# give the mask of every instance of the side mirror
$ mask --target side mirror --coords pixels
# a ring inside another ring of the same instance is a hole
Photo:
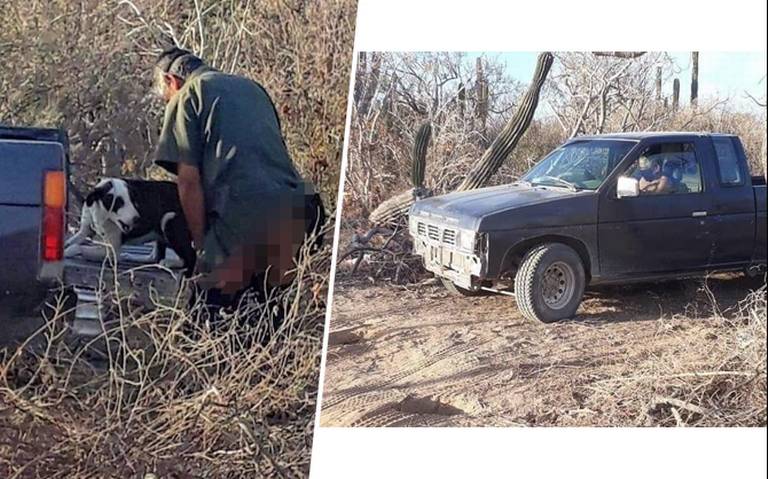
[[[617,198],[636,197],[640,195],[639,187],[639,183],[637,179],[625,176],[618,177],[617,190]]]

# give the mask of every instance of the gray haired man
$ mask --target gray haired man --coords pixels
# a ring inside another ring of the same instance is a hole
[[[208,303],[230,305],[249,289],[278,287],[290,283],[294,261],[306,235],[325,223],[325,213],[319,197],[311,186],[303,180],[291,161],[283,139],[276,109],[264,88],[253,80],[215,70],[189,51],[174,47],[161,53],[156,62],[155,81],[158,92],[167,102],[155,163],[176,175],[180,200],[198,255],[198,269],[203,274],[201,283],[208,291]]]

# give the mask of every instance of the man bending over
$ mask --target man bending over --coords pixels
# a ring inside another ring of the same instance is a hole
[[[249,79],[216,71],[187,50],[173,48],[163,52],[155,63],[155,82],[158,92],[167,102],[155,163],[176,175],[180,200],[198,255],[198,270],[202,275],[198,285],[207,291],[207,303],[213,306],[235,306],[244,292],[251,290],[263,294],[290,283],[294,260],[307,235],[321,226],[325,219],[323,205],[311,186],[302,179],[291,161],[282,136],[278,116],[270,97],[261,85]]]

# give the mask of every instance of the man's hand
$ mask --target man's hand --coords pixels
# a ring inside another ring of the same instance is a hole
[[[179,163],[178,170],[177,183],[180,201],[187,222],[193,239],[195,249],[199,251],[202,249],[205,232],[205,210],[203,189],[199,170],[197,167],[182,163]]]
[[[643,192],[650,193],[655,192],[660,181],[658,180],[649,181],[642,177],[641,177],[639,181],[639,190]]]

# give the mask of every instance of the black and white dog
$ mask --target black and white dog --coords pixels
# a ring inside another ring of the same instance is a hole
[[[65,243],[65,256],[74,256],[81,252],[82,245],[90,238],[95,236],[112,248],[115,254],[119,255],[122,244],[141,243],[154,240],[156,244],[151,260],[165,264],[167,246],[172,248],[183,262],[186,276],[190,276],[194,270],[196,255],[192,246],[191,235],[183,213],[175,183],[162,181],[129,180],[113,178],[106,178],[101,180],[87,196],[83,206],[79,231]]]

